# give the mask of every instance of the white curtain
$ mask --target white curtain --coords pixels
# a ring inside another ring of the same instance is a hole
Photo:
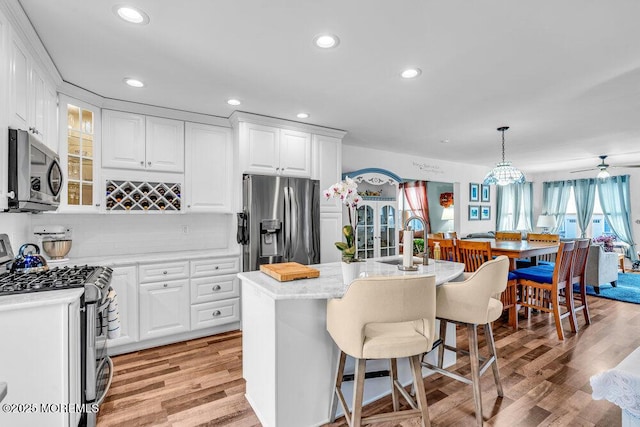
[[[556,181],[552,182],[543,182],[543,197],[544,205],[542,214],[553,215],[556,220],[556,227],[550,230],[551,233],[557,233],[563,224],[572,185],[572,181]]]

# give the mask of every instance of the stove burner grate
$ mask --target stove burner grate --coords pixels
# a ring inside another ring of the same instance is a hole
[[[0,295],[40,291],[66,289],[68,288],[83,287],[100,267],[86,266],[72,266],[56,267],[46,271],[34,273],[7,273],[0,275]]]

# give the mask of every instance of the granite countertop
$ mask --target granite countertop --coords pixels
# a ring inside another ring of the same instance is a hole
[[[0,312],[7,311],[46,306],[62,304],[69,304],[80,298],[84,292],[84,287],[67,289],[51,291],[34,292],[28,293],[3,295],[0,299]]]
[[[160,263],[174,261],[184,261],[192,259],[223,257],[237,257],[241,255],[237,250],[231,251],[227,249],[221,250],[215,250],[201,250],[185,251],[163,252],[139,254],[118,255],[83,257],[70,257],[69,262],[65,265],[96,265],[108,267],[130,265],[134,265],[138,263]],[[58,264],[51,262],[49,267],[54,267]]]
[[[343,284],[341,262],[311,265],[320,271],[320,277],[312,279],[305,279],[286,282],[280,282],[259,271],[237,273],[239,277],[243,283],[248,283],[275,300],[306,299],[324,299],[339,298],[343,296],[348,286]],[[418,265],[418,271],[402,271],[398,269],[397,265],[387,264],[379,261],[394,259],[399,257],[389,257],[384,258],[367,260],[363,265],[362,273],[366,276],[375,276],[386,275],[390,276],[409,275],[436,275],[436,284],[441,284],[456,278],[464,271],[464,264],[451,262],[430,260],[430,265]]]

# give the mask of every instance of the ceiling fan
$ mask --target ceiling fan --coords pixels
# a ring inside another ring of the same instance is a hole
[[[587,169],[577,170],[571,171],[571,173],[582,172],[593,170],[599,170],[597,177],[603,179],[607,178],[611,175],[608,170],[610,168],[640,168],[640,165],[626,165],[612,166],[606,163],[605,164],[605,159],[609,156],[605,155],[600,155],[601,163],[595,167]]]

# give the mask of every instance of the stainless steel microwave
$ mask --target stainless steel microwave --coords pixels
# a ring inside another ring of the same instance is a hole
[[[29,132],[22,130],[9,129],[8,148],[8,204],[10,212],[36,212],[54,210],[59,206],[60,198],[63,182],[63,177],[58,155],[52,150],[32,136]]]

